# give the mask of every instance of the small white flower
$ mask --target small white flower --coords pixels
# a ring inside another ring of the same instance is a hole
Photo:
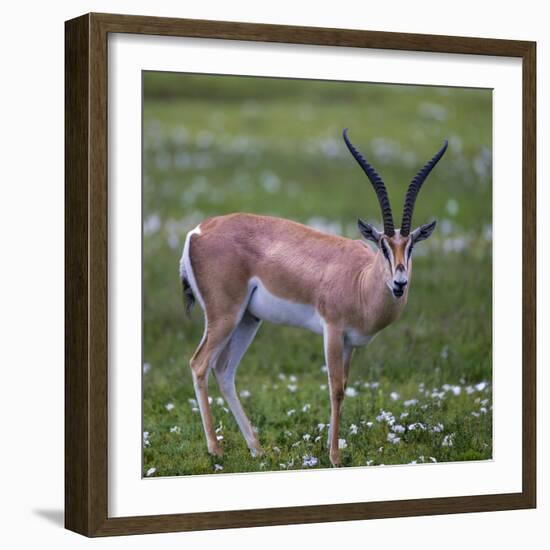
[[[339,439],[338,442],[338,449],[343,449],[347,448],[347,443],[345,439]]]
[[[280,469],[286,469],[287,467],[288,466],[284,463],[280,463],[279,465]]]
[[[437,462],[436,458],[435,458],[431,456],[428,458],[432,461],[430,462],[436,463],[437,463]]]
[[[405,431],[405,427],[401,425],[397,424],[392,427],[392,430],[397,433],[404,433]]]
[[[425,430],[426,428],[426,427],[423,423],[417,422],[409,425],[408,428],[409,431],[413,431],[417,429]]]
[[[470,394],[474,393],[475,389],[472,386],[468,386],[465,388],[468,395],[472,395]]]
[[[443,446],[452,446],[453,444],[453,438],[454,434],[449,434],[445,436],[442,443]]]
[[[451,390],[455,396],[459,396],[461,392],[461,387],[459,386],[452,386]]]
[[[224,404],[224,399],[221,397],[217,397],[216,400],[216,404],[219,406],[223,406]]]
[[[370,428],[371,427],[373,426],[373,422],[369,421],[366,423],[366,426]]]
[[[307,433],[302,436],[302,437],[304,441],[309,441],[311,439],[311,435]]]
[[[486,414],[487,412],[487,408],[485,407],[481,407],[480,409],[480,413]]]
[[[211,404],[213,403],[213,398],[210,396],[208,396],[208,403]]]
[[[143,431],[143,444],[145,447],[149,447],[150,445],[149,436],[149,432],[145,431],[144,433]]]
[[[324,391],[327,389],[327,385],[325,384],[321,384],[320,387],[321,390]]]
[[[390,393],[390,396],[393,401],[395,401],[399,400],[400,396],[400,394],[394,391]]]
[[[173,433],[179,433],[181,432],[181,428],[177,426],[174,426],[170,428],[170,432]]]
[[[143,364],[143,374],[147,374],[151,369],[151,364],[146,362],[146,363]]]
[[[293,384],[289,384],[288,386],[287,384],[287,389],[291,392],[293,393],[297,391],[297,385]]]
[[[367,460],[366,463],[367,466],[371,466],[372,465],[374,461],[372,460]]]
[[[271,449],[277,454],[281,454],[279,453],[281,452],[279,447],[275,446]]]
[[[477,384],[476,384],[475,388],[476,390],[481,392],[481,391],[485,390],[488,385],[486,381],[485,383],[484,381]]]
[[[242,390],[239,395],[243,398],[247,398],[250,397],[251,393],[250,391],[245,389],[246,390]]]
[[[480,413],[474,411],[470,414],[475,417],[479,417],[480,415]]]
[[[348,387],[345,391],[345,395],[349,397],[355,397],[359,394],[358,393],[356,389],[352,387]]]
[[[409,463],[412,464],[417,464],[417,461],[415,460],[413,460]]]
[[[317,428],[319,432],[323,431],[323,430],[326,426],[326,424],[322,423],[318,423]]]
[[[189,401],[188,402],[192,405],[190,406],[196,407],[198,404],[196,400],[197,399],[191,398],[187,400]]]
[[[283,373],[279,373],[278,376],[279,379],[283,381],[284,380],[286,379],[286,375]]]
[[[216,463],[215,465],[214,463],[214,470],[216,471],[220,471],[224,469],[222,465]]]
[[[403,403],[405,407],[409,407],[418,404],[418,400],[416,399],[409,399],[411,400],[407,400]]]
[[[305,412],[309,411],[311,409],[311,405],[308,403],[307,403],[302,407],[302,411]]]
[[[382,410],[381,410],[379,415],[375,419],[379,422],[385,422],[389,425],[391,426],[395,423],[395,419],[394,415],[390,412]]]
[[[390,432],[387,436],[387,441],[393,444],[397,444],[402,439],[399,437],[394,433]]]
[[[329,368],[325,365],[322,365],[321,367],[321,371],[326,373],[328,369]]]
[[[173,403],[167,403],[165,406],[166,410],[168,411],[172,411],[175,407]]]
[[[321,436],[316,436],[314,440],[315,444],[316,443],[321,440]]]
[[[224,436],[222,435],[217,435],[216,437],[218,441],[220,441],[224,439]]]
[[[290,375],[289,378],[290,381],[294,383],[297,382],[297,377],[294,375]]]
[[[435,433],[438,433],[443,431],[444,427],[440,422],[432,427],[431,431]]]
[[[301,442],[299,441],[296,442],[291,445],[292,448],[295,448],[299,446]]]
[[[349,429],[349,433],[352,435],[354,435],[358,433],[358,426],[354,424],[351,424]]]
[[[287,415],[289,416],[293,416],[291,415],[295,414],[296,410],[295,409],[291,409],[287,411]]]
[[[192,412],[199,412],[199,408],[197,407],[192,407]]]
[[[400,418],[403,419],[409,416],[409,413],[407,412],[403,412],[402,414],[401,412]]]
[[[303,467],[313,467],[317,465],[319,460],[315,457],[311,455],[305,455],[301,458],[303,458]]]
[[[147,470],[146,475],[148,477],[153,475],[157,470],[155,467],[152,467]]]

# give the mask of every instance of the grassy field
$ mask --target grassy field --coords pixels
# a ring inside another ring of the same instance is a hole
[[[343,410],[341,434],[344,466],[361,466],[491,459],[492,454],[491,91],[146,73],[144,80],[144,237],[143,258],[144,324],[143,407],[144,475],[161,476],[330,467],[326,443],[329,403],[321,337],[302,330],[264,324],[242,362],[237,375],[237,388],[266,453],[252,459],[212,376],[210,383],[213,412],[225,454],[215,459],[208,455],[187,362],[203,334],[202,312],[198,306],[189,319],[185,315],[177,267],[186,232],[207,216],[243,211],[282,216],[328,231],[359,239],[356,223],[357,216],[381,226],[379,207],[370,184],[347,151],[341,139],[342,127],[348,127],[351,139],[373,163],[386,182],[398,226],[405,190],[418,168],[437,151],[445,137],[449,139],[449,151],[423,187],[414,214],[413,227],[436,218],[439,223],[433,236],[415,248],[414,273],[407,309],[401,319],[377,336],[369,347],[356,351]]]

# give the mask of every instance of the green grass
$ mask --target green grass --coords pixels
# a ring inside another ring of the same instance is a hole
[[[216,460],[208,455],[187,363],[202,335],[203,323],[199,306],[189,319],[184,313],[177,267],[186,232],[206,217],[240,210],[282,216],[358,238],[355,221],[358,216],[380,225],[380,215],[373,189],[344,147],[340,130],[348,126],[351,138],[381,173],[389,190],[398,226],[406,186],[419,167],[436,152],[444,138],[450,139],[449,151],[423,187],[414,214],[415,225],[437,218],[440,223],[433,236],[415,248],[414,275],[407,308],[401,319],[378,335],[369,347],[357,350],[351,369],[348,394],[344,403],[340,438],[347,440],[341,455],[345,466],[490,459],[492,455],[491,260],[491,93],[486,90],[473,90],[178,75],[146,73],[144,84],[144,255],[143,259],[144,329],[143,428],[145,435],[143,473],[158,476],[292,469],[303,468],[304,456],[317,458],[316,467],[329,467],[326,439],[329,405],[321,337],[299,329],[264,324],[238,369],[237,387],[266,454],[252,459],[212,377],[210,391],[214,416],[226,453]]]

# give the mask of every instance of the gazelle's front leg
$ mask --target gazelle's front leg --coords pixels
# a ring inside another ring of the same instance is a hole
[[[326,325],[324,332],[324,343],[326,360],[327,364],[331,407],[331,414],[329,436],[329,454],[330,460],[333,466],[340,466],[339,436],[339,425],[342,403],[343,402],[347,369],[351,355],[349,351],[345,354],[344,336],[342,331],[331,325]]]
[[[345,391],[349,377],[349,370],[351,362],[353,356],[354,348],[348,344],[344,339],[343,351],[344,373],[344,391]]]

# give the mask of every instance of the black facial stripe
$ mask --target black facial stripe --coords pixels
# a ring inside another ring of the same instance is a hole
[[[381,248],[384,256],[386,258],[390,265],[390,269],[391,267],[391,261],[388,249],[387,250],[387,246],[384,241],[385,240],[381,240],[380,243]]]

